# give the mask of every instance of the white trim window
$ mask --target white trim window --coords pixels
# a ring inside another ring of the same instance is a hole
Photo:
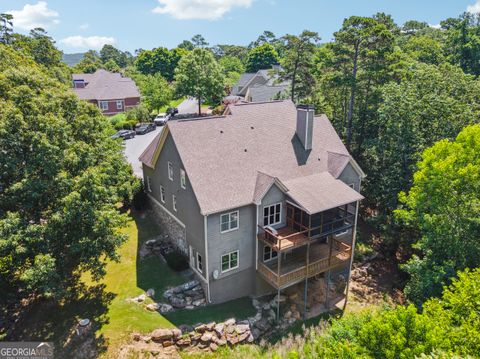
[[[278,252],[274,250],[269,246],[267,245],[264,246],[263,257],[263,261],[266,262],[267,262],[278,257]]]
[[[108,101],[99,101],[99,106],[102,111],[105,111],[109,109]]]
[[[116,106],[117,110],[122,110],[123,108],[123,100],[116,100]]]
[[[221,260],[221,267],[222,273],[224,273],[237,268],[239,267],[239,251],[238,250],[222,255]]]
[[[184,170],[182,169],[180,169],[180,184],[183,189],[186,189],[186,174]]]
[[[233,211],[235,212],[226,213],[221,215],[220,218],[220,225],[221,233],[223,233],[235,230],[239,228],[239,211]]]
[[[277,203],[272,205],[266,206],[264,207],[263,212],[264,219],[263,224],[264,226],[268,226],[277,224],[281,223],[281,219],[282,205],[281,203]]]
[[[165,195],[165,188],[162,186],[160,186],[160,198],[162,203],[165,203],[166,200]]]
[[[173,180],[173,166],[171,162],[168,162],[167,167],[168,165],[168,177],[172,182]]]
[[[152,192],[151,185],[151,180],[150,176],[147,176],[146,179],[146,188],[148,192]]]
[[[176,211],[177,211],[177,200],[176,195],[173,194],[172,197],[172,202],[173,210]]]
[[[197,262],[196,265],[197,270],[201,273],[203,273],[203,267],[202,258],[201,254],[197,252],[196,254],[196,258]]]

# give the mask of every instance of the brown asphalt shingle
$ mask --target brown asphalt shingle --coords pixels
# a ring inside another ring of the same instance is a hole
[[[188,177],[197,198],[202,214],[206,215],[253,203],[274,177],[285,184],[295,179],[328,172],[330,166],[337,170],[350,155],[325,115],[314,118],[313,148],[307,154],[295,134],[296,124],[296,108],[290,100],[261,103],[238,104],[231,106],[231,115],[216,118],[182,121],[171,121],[167,125],[183,163]],[[152,165],[153,157],[158,141],[158,136],[141,157],[141,161],[147,165]],[[331,194],[335,198],[335,191],[344,191],[345,188],[336,183]],[[331,183],[330,177],[318,177]],[[331,156],[328,152],[335,153],[333,161]]]

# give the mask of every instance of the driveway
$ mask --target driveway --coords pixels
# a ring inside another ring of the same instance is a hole
[[[151,132],[144,135],[138,135],[131,139],[124,141],[124,152],[127,160],[132,166],[134,174],[142,179],[143,174],[142,170],[142,166],[138,158],[155,137],[158,134],[162,131],[163,127],[158,126],[156,130]],[[188,114],[197,113],[198,109],[198,104],[194,99],[188,98],[178,105],[179,114]]]
[[[144,135],[136,135],[133,139],[129,139],[124,141],[124,152],[127,160],[132,166],[134,174],[138,177],[142,178],[143,174],[142,169],[142,164],[138,159],[139,157],[154,138],[158,134],[163,130],[164,126],[160,126],[156,128],[156,130],[148,133]]]
[[[195,99],[188,97],[190,98],[187,98],[183,101],[177,106],[179,113],[180,114],[187,114],[198,113],[198,103]]]

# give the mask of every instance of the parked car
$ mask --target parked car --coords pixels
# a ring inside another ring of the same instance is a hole
[[[135,130],[135,133],[139,135],[142,135],[155,130],[156,128],[156,124],[154,123],[139,123],[141,124],[137,124],[137,126]]]
[[[111,136],[113,138],[121,138],[125,140],[128,139],[134,138],[136,134],[135,131],[129,130],[119,130],[117,133]]]
[[[173,115],[178,114],[178,108],[174,107],[171,107],[167,108],[167,109],[166,113],[172,115],[170,116],[175,116]]]
[[[171,116],[170,114],[160,113],[155,117],[154,122],[157,126],[161,126],[165,125],[167,121],[171,118]]]

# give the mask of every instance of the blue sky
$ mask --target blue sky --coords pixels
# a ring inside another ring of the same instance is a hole
[[[37,26],[44,27],[55,39],[59,48],[68,53],[84,51],[90,48],[99,48],[105,43],[112,43],[119,49],[132,51],[139,48],[149,49],[157,46],[174,47],[184,39],[190,39],[194,34],[201,33],[211,45],[224,43],[245,45],[254,40],[265,30],[269,30],[280,36],[286,33],[296,34],[305,29],[317,31],[325,42],[332,38],[333,32],[339,29],[344,18],[353,15],[371,15],[377,12],[384,12],[392,15],[399,25],[410,19],[425,21],[434,26],[447,17],[455,17],[467,10],[480,12],[480,0],[298,0],[159,0],[27,0],[0,0],[0,12],[13,12],[15,31],[27,33],[29,28]]]

